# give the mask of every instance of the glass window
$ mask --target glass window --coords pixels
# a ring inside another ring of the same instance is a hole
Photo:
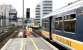
[[[64,20],[64,31],[71,32],[75,32],[75,28],[76,20],[74,20],[74,19],[76,15],[74,14],[69,15],[71,16],[67,16],[68,18],[67,20]],[[71,21],[71,19],[72,19],[72,20]],[[65,16],[65,17],[66,17],[66,16]]]
[[[76,18],[75,20],[76,16],[75,14],[71,14],[71,15],[64,16],[64,20],[63,21],[63,17],[61,17],[55,18],[55,29],[58,30],[63,30],[67,32],[75,32]]]
[[[47,18],[45,19],[43,19],[43,24],[42,25],[44,26],[42,26],[44,30],[49,31],[49,19]]]
[[[55,29],[58,30],[63,30],[63,26],[64,22],[63,23],[62,17],[57,17],[59,18],[55,18]]]

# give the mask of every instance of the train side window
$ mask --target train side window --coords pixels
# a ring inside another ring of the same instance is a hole
[[[74,20],[76,16],[75,14],[72,14],[64,17],[68,17],[68,19],[64,20],[64,31],[69,32],[75,32],[75,30],[76,20]],[[71,19],[73,20],[70,20]]]
[[[62,17],[57,17],[59,18],[55,18],[55,29],[58,30],[62,30],[63,28],[63,22]]]
[[[58,18],[55,18],[56,21],[58,21]]]
[[[66,15],[65,17],[64,15],[64,20],[67,20],[69,16],[70,15]]]
[[[64,20],[72,19],[76,18],[75,14],[70,14],[72,15],[66,15],[64,18]]]
[[[73,19],[77,16],[75,14],[71,14],[70,17],[70,19]]]
[[[59,20],[62,20],[62,17],[59,17]]]

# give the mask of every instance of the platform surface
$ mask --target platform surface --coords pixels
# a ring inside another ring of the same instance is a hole
[[[58,50],[58,49],[45,40],[44,39],[40,37],[36,38],[31,38],[27,37],[29,38],[19,38],[11,39],[3,46],[1,50]]]

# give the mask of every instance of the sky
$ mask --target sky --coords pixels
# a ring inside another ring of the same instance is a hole
[[[11,5],[10,4],[14,7],[12,8],[15,8],[16,9],[18,13],[18,17],[22,17],[22,12],[23,8],[22,7],[22,2],[23,0],[4,0],[0,0],[0,5],[5,4]],[[24,0],[25,1],[24,3],[25,7],[24,5],[25,9],[24,10],[26,12],[26,8],[30,8],[31,15],[30,13],[31,18],[35,18],[35,9],[36,5],[40,3],[41,0]],[[53,0],[53,11],[54,11],[59,8],[64,6],[71,2],[75,1],[77,0]],[[25,13],[25,14],[26,14],[27,13]]]

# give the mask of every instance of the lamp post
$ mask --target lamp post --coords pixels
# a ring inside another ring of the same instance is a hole
[[[23,19],[23,29],[24,27],[24,0],[22,0],[23,2],[23,15],[22,13]]]

